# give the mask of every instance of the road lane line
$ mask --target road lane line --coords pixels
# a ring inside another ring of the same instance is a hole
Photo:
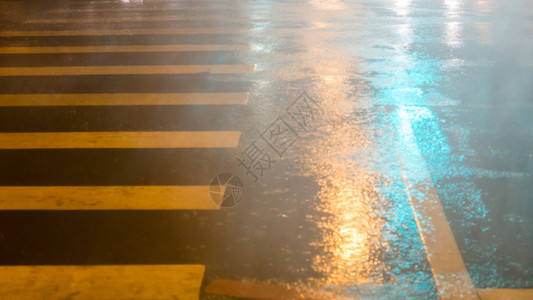
[[[209,197],[209,186],[0,186],[0,210],[216,210],[221,209]],[[221,194],[225,193],[225,187],[222,187]]]
[[[251,50],[250,45],[236,44],[185,44],[183,45],[148,45],[114,46],[69,46],[47,47],[0,47],[0,54],[9,54],[60,53],[91,53],[114,52],[175,52],[198,51],[244,51]]]
[[[446,217],[430,174],[409,121],[409,115],[402,106],[397,111],[395,118],[400,120],[400,127],[397,132],[397,139],[393,138],[395,142],[395,150],[408,196],[421,239],[424,245],[439,295],[439,299],[479,299],[471,280]],[[394,112],[389,110],[390,120]]]
[[[327,299],[342,299],[330,292],[316,291],[312,290],[296,289],[283,286],[257,282],[251,282],[222,279],[215,279],[206,286],[205,293],[251,299],[306,299],[310,300]]]
[[[46,15],[55,15],[60,14],[62,15],[70,13],[87,13],[110,12],[160,12],[184,11],[189,10],[183,7],[171,6],[166,8],[158,7],[142,7],[120,8],[91,8],[69,9],[57,9],[45,12]]]
[[[96,266],[0,266],[0,295],[2,299],[34,300],[35,299],[130,299],[134,300],[147,299],[199,299],[201,283],[205,269],[204,265],[98,265]]]
[[[24,133],[0,133],[0,149],[69,149],[92,148],[237,148],[240,136],[240,131],[175,131],[173,132],[64,132]]]
[[[0,95],[0,107],[25,106],[106,106],[129,105],[243,105],[248,103],[248,93],[119,93],[111,93],[109,94],[16,94]]]
[[[190,5],[186,6],[181,5],[158,6],[152,7],[118,7],[80,8],[56,9],[45,12],[48,15],[55,15],[59,14],[63,15],[67,13],[87,13],[110,12],[122,12],[126,13],[131,12],[168,12],[177,11],[198,12],[200,13],[206,11],[211,10],[219,12],[227,8],[223,4],[218,7],[210,6],[206,6],[200,5],[194,6]],[[266,7],[264,3],[257,2],[250,5],[258,9]]]
[[[129,23],[136,22],[162,22],[169,21],[192,20],[217,20],[226,19],[220,16],[207,15],[166,15],[162,16],[147,16],[125,17],[94,17],[85,19],[83,18],[74,18],[34,19],[25,21],[24,23],[31,24],[42,24],[83,23],[121,23],[125,22]]]
[[[481,299],[482,300],[510,300],[508,299],[517,300],[529,300],[533,299],[533,289],[477,289],[478,293]]]
[[[223,74],[246,73],[254,72],[255,65],[233,64],[231,65],[164,65],[142,66],[88,66],[44,67],[8,67],[0,68],[0,76],[61,76],[84,75],[111,75],[156,74],[187,74],[204,73]]]
[[[110,0],[100,0],[95,3],[94,1],[68,1],[72,4],[77,5],[83,5],[106,4],[118,4],[126,9],[130,6],[143,5],[157,5],[161,7],[164,7],[168,5],[177,5],[184,6],[184,3],[180,3],[175,1],[169,0],[128,0],[124,1]],[[203,1],[197,0],[196,3],[205,4],[213,4],[213,1]],[[214,3],[220,4],[224,4],[224,3],[228,4],[228,1],[218,1]]]
[[[161,35],[184,34],[220,34],[243,33],[248,32],[253,29],[241,28],[222,28],[156,28],[150,29],[146,28],[142,29],[104,29],[100,30],[96,29],[90,30],[63,30],[29,31],[0,31],[0,37],[34,36],[101,36],[124,35]]]

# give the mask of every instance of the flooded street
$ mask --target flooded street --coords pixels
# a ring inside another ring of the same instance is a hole
[[[0,296],[6,299],[533,299],[533,88],[533,6],[526,0],[350,0],[263,1],[197,0],[98,0],[32,1],[0,0]]]

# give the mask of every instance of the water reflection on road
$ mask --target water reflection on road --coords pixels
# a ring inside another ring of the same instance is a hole
[[[202,264],[197,275],[201,298],[214,299],[218,295],[267,298],[273,294],[298,295],[291,287],[329,299],[334,294],[350,299],[397,299],[476,298],[476,288],[533,288],[533,228],[531,203],[533,167],[533,86],[532,6],[525,0],[500,1],[496,0],[386,0],[226,1],[93,1],[73,0],[49,9],[53,16],[37,13],[49,3],[17,8],[17,23],[8,23],[2,34],[3,93],[15,100],[0,111],[11,119],[5,130],[18,135],[30,130],[102,130],[191,131],[194,138],[199,130],[235,130],[238,134],[232,147],[196,149],[170,147],[148,151],[138,145],[127,151],[80,151],[75,147],[66,149],[65,156],[54,150],[40,158],[27,151],[3,151],[4,185],[66,186],[80,183],[88,186],[113,185],[183,186],[209,184],[217,174],[239,175],[243,182],[233,186],[244,199],[226,209],[174,209],[161,215],[156,206],[147,211],[97,211],[94,219],[75,209],[60,217],[37,213],[50,228],[34,225],[32,212],[23,211],[21,217],[8,210],[3,212],[7,235],[4,264],[142,264]],[[297,129],[297,140],[282,156],[264,137],[269,124],[283,116]],[[243,162],[236,163],[256,141],[265,147],[254,149],[255,160],[273,150],[267,167],[254,179]],[[305,126],[287,117],[295,97],[313,105]],[[21,107],[18,94],[32,92],[35,99],[56,95],[57,107]],[[80,99],[84,92],[111,99],[121,92],[126,108],[101,100],[90,107]],[[71,235],[95,247],[71,252],[72,237],[63,238],[60,226],[73,227]],[[182,104],[155,103],[147,97],[190,97]],[[106,72],[79,77],[87,65]],[[83,230],[99,222],[101,230],[92,237]],[[55,76],[75,65],[79,69],[71,76]],[[72,107],[59,100],[62,96],[76,98]],[[217,75],[209,65],[228,65]],[[137,72],[114,74],[116,66]],[[193,105],[210,97],[214,105]],[[23,69],[33,76],[10,76]],[[24,13],[32,16],[34,22],[22,22]],[[151,74],[142,74],[143,67],[149,67]],[[17,225],[29,219],[27,227]]]
[[[304,174],[315,178],[320,188],[316,210],[328,216],[314,220],[322,231],[323,240],[315,244],[324,254],[316,257],[313,267],[326,275],[322,285],[339,287],[347,296],[380,297],[436,297],[438,292],[420,235],[406,191],[405,168],[417,175],[428,167],[445,210],[452,210],[453,230],[459,232],[456,238],[462,253],[475,253],[486,258],[485,267],[466,261],[467,266],[477,287],[487,286],[479,279],[488,277],[475,272],[495,263],[489,259],[496,243],[481,246],[470,237],[478,230],[482,232],[489,230],[490,218],[479,187],[469,180],[473,175],[482,177],[487,175],[464,164],[465,156],[475,157],[475,151],[467,146],[470,129],[467,124],[448,124],[438,115],[451,111],[461,104],[460,92],[449,83],[469,65],[478,65],[480,61],[467,61],[462,51],[491,43],[493,29],[484,17],[495,14],[491,0],[468,3],[458,0],[445,0],[440,3],[423,4],[418,1],[399,0],[355,5],[339,1],[310,1],[306,10],[301,13],[300,20],[314,25],[311,29],[296,35],[295,43],[301,46],[301,53],[291,57],[290,65],[297,65],[301,74],[313,78],[309,93],[320,101],[322,109],[321,120],[294,159],[299,161]],[[397,151],[419,153],[422,165],[399,165]],[[502,274],[493,273],[492,281],[498,281],[500,286],[508,286],[512,280],[503,279]],[[406,132],[406,125],[416,138],[413,142],[402,137]],[[460,135],[464,140],[449,142],[450,134],[452,139]],[[292,69],[288,79],[299,73]]]

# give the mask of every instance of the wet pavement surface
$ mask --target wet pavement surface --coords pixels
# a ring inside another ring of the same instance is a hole
[[[0,281],[11,288],[0,288],[4,299],[70,299],[419,299],[531,299],[533,292],[533,88],[533,9],[528,1],[465,0],[417,1],[413,0],[351,1],[164,1],[7,1],[0,1]],[[75,276],[43,284],[44,266],[145,266],[131,277],[149,281],[151,266],[195,266],[199,280],[178,279],[190,295],[164,287],[153,293],[140,290],[115,296],[121,279],[101,271],[104,288],[73,284]],[[18,275],[23,265],[35,275]]]

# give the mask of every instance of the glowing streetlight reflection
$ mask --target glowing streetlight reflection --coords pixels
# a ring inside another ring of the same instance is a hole
[[[409,8],[411,4],[412,0],[397,0],[395,3],[395,11],[398,16],[402,16],[403,17],[408,15],[410,11]]]
[[[451,48],[458,48],[463,46],[462,35],[464,24],[458,21],[450,21],[445,23],[444,30],[444,35],[445,43]],[[465,13],[463,8],[464,4],[462,0],[444,0],[445,16],[448,19],[457,19]]]

